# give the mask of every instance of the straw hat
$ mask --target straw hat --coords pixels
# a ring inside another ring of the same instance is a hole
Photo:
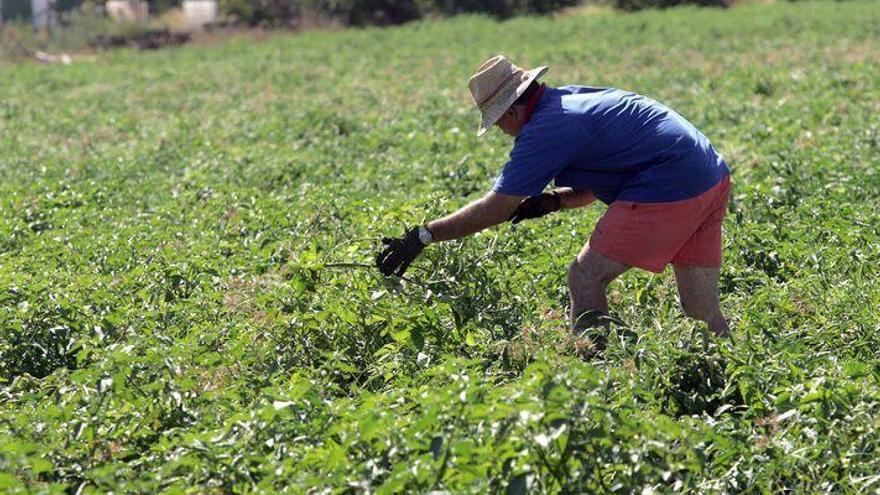
[[[502,55],[498,55],[486,61],[470,79],[468,84],[474,100],[482,115],[481,122],[477,133],[479,137],[486,133],[507,110],[526,90],[533,81],[540,77],[548,70],[548,66],[542,66],[528,71],[515,65]]]

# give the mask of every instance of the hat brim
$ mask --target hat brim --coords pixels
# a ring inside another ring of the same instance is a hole
[[[526,91],[530,84],[545,74],[548,70],[550,66],[542,66],[525,72],[528,76],[520,82],[513,93],[504,99],[495,103],[488,109],[482,112],[480,124],[477,131],[477,137],[481,136],[488,132],[503,115],[512,104]]]

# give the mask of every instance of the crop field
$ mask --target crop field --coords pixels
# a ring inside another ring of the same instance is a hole
[[[588,8],[555,17],[496,21],[474,15],[389,28],[271,35],[258,43],[245,37],[151,53],[122,50],[80,59],[70,66],[0,65],[0,492],[25,493],[720,493],[879,493],[880,480],[880,4],[868,0],[744,5],[726,10],[686,8],[628,14]],[[565,347],[566,271],[605,208],[600,205],[488,230],[467,240],[431,245],[403,278],[384,279],[373,266],[381,237],[452,211],[489,190],[513,143],[497,130],[480,139],[466,80],[484,59],[501,52],[522,66],[550,65],[548,84],[608,85],[637,91],[669,104],[702,129],[733,167],[734,192],[725,227],[722,305],[731,322],[732,339],[717,340],[681,313],[672,275],[630,271],[610,287],[611,310],[628,325],[598,360],[580,361]]]

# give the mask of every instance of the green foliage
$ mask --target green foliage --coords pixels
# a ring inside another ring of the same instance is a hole
[[[613,5],[617,8],[628,11],[634,11],[651,8],[666,8],[684,5],[695,5],[700,6],[721,7],[723,8],[730,7],[736,0],[613,0]]]
[[[0,19],[5,21],[10,20],[14,21],[19,20],[25,20],[30,19],[32,12],[31,0],[4,0],[0,6]]]
[[[149,11],[151,15],[161,14],[167,11],[172,8],[181,7],[182,5],[182,0],[147,0],[149,7]]]
[[[279,25],[295,25],[307,21],[334,21],[341,24],[358,26],[399,24],[419,19],[427,16],[450,15],[465,13],[483,13],[502,19],[517,15],[550,13],[565,7],[577,4],[578,0],[298,0],[294,1],[280,0],[222,0],[220,4],[222,11],[250,24]]]
[[[877,8],[873,1],[738,6],[724,11],[688,7],[628,14],[609,11],[495,22],[481,15],[379,28],[271,36],[260,44],[241,37],[210,47],[191,46],[148,53],[120,50],[65,66],[26,64],[0,67],[0,490],[6,493],[675,493],[871,493],[878,485],[880,386],[879,286],[880,210]],[[548,84],[610,85],[639,91],[671,105],[704,131],[734,168],[734,195],[725,227],[725,265],[721,275],[722,306],[732,321],[733,339],[718,342],[683,315],[676,302],[673,275],[629,271],[609,288],[610,304],[635,334],[614,334],[602,358],[586,363],[571,357],[565,340],[566,270],[605,208],[597,206],[491,230],[465,240],[430,246],[402,280],[382,278],[371,265],[381,237],[454,210],[484,193],[503,165],[512,142],[496,131],[479,140],[466,79],[486,57],[503,52],[525,67],[549,63]]]
[[[275,26],[291,25],[301,14],[300,3],[286,0],[218,0],[220,11],[240,21],[252,25],[265,24]]]

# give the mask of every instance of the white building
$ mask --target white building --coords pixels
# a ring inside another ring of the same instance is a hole
[[[192,30],[202,29],[206,25],[216,22],[218,13],[218,2],[215,0],[184,0],[182,4],[187,29]]]
[[[105,5],[106,13],[113,19],[117,21],[124,21],[128,22],[143,21],[147,20],[149,16],[149,7],[147,2],[140,0],[108,0]]]

